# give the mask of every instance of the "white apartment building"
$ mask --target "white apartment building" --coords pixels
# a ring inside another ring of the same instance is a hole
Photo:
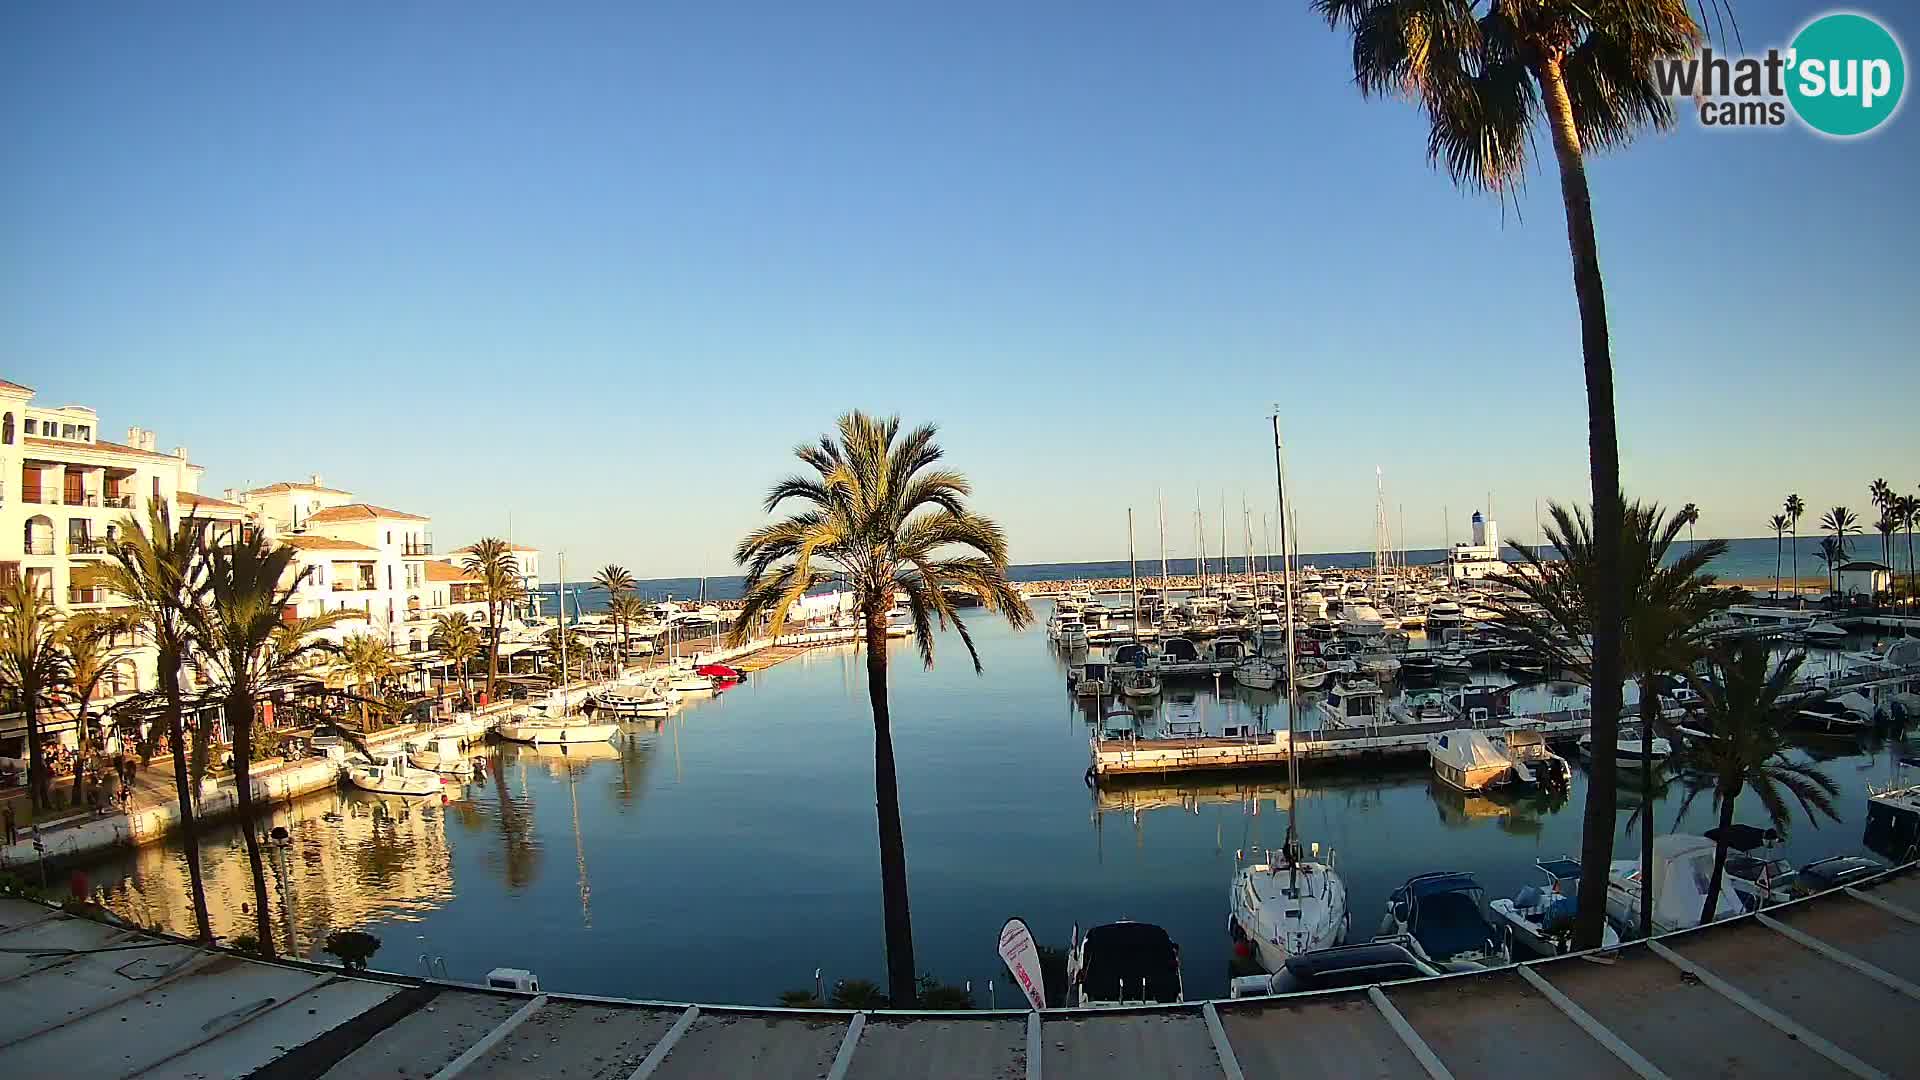
[[[538,590],[540,585],[540,576],[539,572],[541,553],[539,549],[509,542],[508,547],[520,571],[519,582],[525,598],[504,614],[503,618],[533,620],[540,617]],[[450,565],[459,566],[472,553],[473,545],[467,545],[449,554],[446,560]]]
[[[185,447],[159,451],[153,431],[130,427],[124,443],[104,439],[96,412],[84,406],[36,406],[33,389],[0,379],[0,580],[25,579],[37,585],[65,615],[113,607],[119,598],[99,586],[95,569],[108,558],[104,540],[117,534],[121,520],[131,515],[144,523],[151,504],[165,505],[176,521],[195,511],[211,521],[210,528],[241,529],[241,507],[196,495],[203,468],[190,462]],[[154,686],[157,680],[153,651],[121,642],[127,653],[112,670],[101,692],[107,700]],[[0,757],[24,757],[24,721],[17,713],[0,717]],[[48,731],[61,741],[72,743],[71,720],[62,711],[46,719]]]

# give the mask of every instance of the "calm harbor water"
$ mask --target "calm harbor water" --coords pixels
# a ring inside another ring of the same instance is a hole
[[[530,967],[551,990],[680,1000],[772,1002],[781,990],[844,977],[884,978],[865,667],[849,647],[796,657],[659,724],[631,724],[613,745],[567,755],[506,745],[493,751],[491,774],[447,804],[339,792],[310,796],[276,814],[292,841],[270,877],[281,940],[312,956],[329,929],[366,928],[384,941],[374,966],[417,973],[420,955],[443,956],[452,978],[477,979],[494,966]],[[1001,1004],[1011,1001],[993,947],[1007,916],[1025,916],[1043,943],[1064,944],[1071,928],[1124,917],[1160,922],[1183,946],[1188,996],[1224,996],[1228,971],[1227,892],[1237,849],[1278,844],[1285,831],[1284,773],[1202,779],[1191,784],[1134,785],[1098,793],[1085,786],[1088,726],[1064,691],[1063,666],[1039,626],[1017,633],[977,615],[972,627],[987,671],[976,677],[956,638],[942,637],[937,668],[925,671],[905,643],[895,643],[892,694],[919,968],[950,982],[999,980]],[[1467,798],[1432,784],[1424,767],[1377,772],[1308,772],[1298,799],[1302,838],[1333,848],[1352,895],[1355,933],[1371,932],[1390,890],[1414,872],[1468,869],[1496,896],[1533,882],[1532,859],[1578,852],[1584,779],[1577,769],[1571,797],[1558,804]],[[91,883],[123,914],[176,929],[191,927],[180,853],[153,847],[90,868]],[[1861,848],[1865,782],[1890,776],[1890,755],[1849,746],[1820,750],[1821,767],[1840,785],[1842,822],[1813,827],[1799,818],[1783,853],[1796,863]],[[246,862],[236,830],[212,835],[203,852],[219,932],[251,930]],[[1206,708],[1261,709],[1283,724],[1277,697],[1213,699],[1211,683],[1195,687]],[[1671,830],[1682,787],[1674,782],[1655,797],[1658,828]],[[1696,833],[1712,823],[1703,797],[1680,825]],[[1621,854],[1638,850],[1622,808]],[[1758,806],[1744,805],[1741,820],[1761,821]]]

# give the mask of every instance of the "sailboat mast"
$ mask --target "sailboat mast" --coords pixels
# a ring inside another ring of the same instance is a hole
[[[1170,606],[1170,595],[1167,560],[1166,525],[1164,498],[1157,494],[1160,549],[1161,593],[1160,600],[1162,617]]]
[[[1129,506],[1127,514],[1132,610],[1132,633],[1134,640],[1138,641],[1140,610],[1137,559],[1135,553],[1134,522],[1133,510]]]
[[[561,666],[561,683],[563,710],[564,706],[566,687],[569,681],[568,670],[566,616],[565,606],[566,588],[566,579],[564,569],[564,550],[558,552],[558,564],[559,586],[557,594],[559,626],[559,638]]]
[[[1290,888],[1298,890],[1296,808],[1299,771],[1295,733],[1295,718],[1298,707],[1295,638],[1295,614],[1291,562],[1288,558],[1289,531],[1287,526],[1283,457],[1277,404],[1272,419],[1276,473],[1276,495],[1283,560],[1284,632],[1288,705],[1287,720],[1288,746],[1288,822],[1285,842],[1290,872]]]

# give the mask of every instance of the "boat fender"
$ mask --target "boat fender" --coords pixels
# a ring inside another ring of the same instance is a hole
[[[1089,765],[1085,773],[1083,778],[1085,785],[1089,788],[1093,788],[1096,782],[1094,766]]]

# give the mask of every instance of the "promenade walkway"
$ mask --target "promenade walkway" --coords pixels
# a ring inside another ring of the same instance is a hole
[[[1907,1025],[1920,1013],[1920,876],[1911,864],[1873,882],[1622,949],[1476,973],[1308,995],[1090,1012],[859,1013],[630,1001],[548,993],[524,994],[378,974],[356,977],[315,965],[262,963],[67,915],[22,901],[0,901],[0,1054],[22,1076],[330,1078],[536,1078],[615,1080],[734,1077],[1087,1080],[1125,1076],[1279,1080],[1354,1076],[1419,1078],[1608,1077],[1875,1078],[1920,1075],[1920,1042]]]

